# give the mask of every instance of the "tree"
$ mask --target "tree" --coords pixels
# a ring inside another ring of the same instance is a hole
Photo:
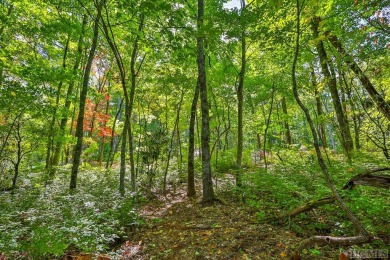
[[[210,139],[209,116],[209,106],[207,93],[206,70],[205,66],[204,41],[204,30],[203,26],[204,16],[204,0],[198,0],[198,6],[197,27],[198,31],[197,40],[197,54],[198,76],[198,81],[200,94],[202,118],[201,145],[202,143],[202,172],[203,194],[202,202],[210,202],[215,199],[214,194],[212,179],[211,167],[210,152]]]
[[[188,165],[187,169],[188,173],[188,181],[187,196],[190,197],[195,197],[196,193],[195,184],[195,167],[194,163],[195,141],[195,120],[197,108],[197,105],[199,97],[199,83],[197,83],[195,87],[194,95],[192,101],[190,114],[189,129],[188,153]]]
[[[242,181],[241,179],[243,148],[243,97],[244,83],[246,67],[246,38],[245,40],[246,35],[245,31],[246,29],[243,21],[241,21],[242,25],[241,32],[241,68],[238,77],[239,77],[237,89],[237,104],[238,110],[237,115],[238,121],[237,126],[238,130],[237,139],[237,158],[236,165],[237,163],[236,184],[238,187],[242,186]],[[241,0],[241,14],[240,19],[244,21],[245,5],[245,0]]]
[[[316,47],[320,61],[321,68],[326,80],[326,82],[330,90],[335,111],[336,111],[337,122],[338,122],[340,129],[341,142],[345,151],[348,156],[353,149],[353,142],[349,126],[348,120],[342,107],[337,87],[336,76],[328,57],[323,44],[322,40],[319,39],[319,34],[318,30],[319,24],[321,20],[319,17],[315,17],[312,22],[313,33],[314,37],[317,41]],[[330,68],[333,72],[331,74]]]
[[[296,0],[296,32],[295,49],[293,62],[292,67],[292,76],[293,90],[294,96],[299,106],[304,113],[307,120],[309,124],[313,140],[313,145],[315,149],[319,166],[332,193],[339,205],[345,212],[347,216],[354,225],[358,232],[363,236],[365,240],[369,240],[369,234],[358,219],[355,216],[345,203],[339,194],[330,176],[326,165],[323,158],[320,148],[318,140],[318,136],[313,122],[309,111],[300,99],[298,91],[298,85],[296,75],[296,68],[298,60],[300,47],[300,39],[301,29],[300,25],[301,13],[304,5],[304,1],[302,4],[299,0]]]
[[[104,1],[104,0],[99,1],[101,2],[96,2],[96,9],[97,13],[95,19],[94,18],[93,37],[92,42],[88,57],[83,79],[83,84],[80,92],[79,109],[77,121],[76,134],[77,142],[74,148],[73,157],[73,162],[71,174],[70,185],[70,189],[72,190],[76,189],[77,183],[77,178],[79,166],[81,161],[82,147],[83,143],[84,125],[84,116],[86,100],[91,70],[94,57],[98,42],[99,26],[99,22]]]

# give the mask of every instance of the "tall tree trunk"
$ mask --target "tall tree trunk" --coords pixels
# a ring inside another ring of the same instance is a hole
[[[122,197],[124,196],[125,190],[125,185],[124,180],[125,182],[126,164],[126,154],[127,142],[128,130],[130,126],[130,114],[129,109],[130,105],[129,96],[127,87],[126,82],[126,73],[123,62],[122,58],[119,51],[113,34],[111,30],[110,22],[108,18],[108,13],[107,6],[105,6],[107,20],[108,26],[106,25],[106,21],[102,18],[103,31],[106,39],[114,55],[120,74],[121,83],[125,102],[125,110],[124,114],[125,119],[121,137],[121,149],[120,162],[119,185],[119,191]],[[121,109],[120,108],[116,116],[118,117]],[[122,100],[121,103],[122,106]]]
[[[287,109],[286,98],[284,97],[283,96],[281,101],[282,105],[282,108],[284,116],[284,121],[285,135],[285,139],[288,145],[291,145],[292,142],[291,133],[288,121],[288,113]]]
[[[321,98],[321,94],[318,90],[316,79],[313,66],[311,66],[311,69],[310,73],[311,77],[311,81],[312,85],[315,90],[315,95],[316,105],[317,115],[319,119],[318,126],[319,124],[319,136],[323,147],[325,148],[327,147],[327,143],[326,134],[325,125],[323,121],[323,110]]]
[[[243,145],[243,95],[244,83],[246,67],[246,46],[245,31],[245,27],[243,24],[241,30],[241,68],[239,74],[239,80],[237,90],[238,113],[237,115],[238,119],[237,126],[238,127],[237,131],[237,150],[236,165],[237,169],[236,176],[236,185],[241,188],[242,184],[242,180],[241,178],[242,172],[242,167]],[[245,0],[241,0],[241,17],[245,9]],[[243,17],[240,18],[243,20]]]
[[[59,165],[61,151],[63,143],[62,139],[65,134],[65,129],[68,121],[68,117],[69,111],[72,101],[72,97],[75,81],[73,78],[68,85],[68,87],[64,107],[64,114],[61,119],[60,123],[59,132],[59,137],[56,143],[53,157],[52,162],[52,169],[50,172],[50,176],[53,177],[55,173],[55,167]],[[81,33],[78,41],[76,57],[75,62],[73,68],[72,75],[76,75],[79,68],[83,49],[83,40],[85,33],[85,28],[87,24],[87,15],[84,15],[83,18]]]
[[[97,47],[99,28],[99,21],[101,16],[101,12],[104,0],[102,0],[96,6],[97,10],[97,14],[94,23],[93,39],[86,66],[84,74],[84,78],[82,87],[80,92],[79,111],[77,122],[76,133],[77,142],[74,148],[72,169],[71,173],[70,188],[72,190],[76,189],[77,183],[78,168],[79,168],[81,158],[83,141],[83,128],[85,108],[86,99],[89,82],[90,74],[95,53]]]
[[[198,0],[198,8],[197,27],[198,31],[197,42],[197,49],[198,55],[197,59],[198,73],[198,81],[200,93],[202,118],[201,140],[202,150],[202,175],[203,191],[203,195],[202,202],[210,202],[216,199],[215,198],[213,187],[211,170],[210,151],[210,144],[209,111],[209,107],[207,93],[206,77],[205,60],[205,56],[203,47],[204,41],[203,23],[204,11],[204,0]]]
[[[377,106],[379,111],[390,121],[390,106],[382,96],[375,88],[373,84],[360,68],[351,55],[347,53],[341,43],[336,36],[328,32],[327,36],[330,42],[344,58],[344,60],[350,68],[356,75],[359,79],[361,83],[368,93],[372,99],[373,99]]]
[[[131,82],[129,102],[129,120],[131,120],[135,94],[136,82],[138,74],[143,62],[143,58],[137,70],[135,67],[139,49],[139,44],[141,33],[143,29],[144,23],[144,16],[142,13],[140,16],[140,21],[138,29],[137,34],[133,47],[131,58],[130,68],[131,72]],[[136,190],[136,178],[134,158],[133,139],[131,127],[131,122],[129,122],[129,145],[130,161],[131,183],[132,191]]]
[[[55,126],[58,108],[62,89],[63,84],[63,80],[61,79],[58,86],[56,95],[56,99],[55,106],[53,109],[52,117],[49,123],[49,130],[47,143],[46,158],[46,162],[45,169],[48,175],[52,175],[55,173],[52,169],[54,165],[53,164],[53,156],[52,151],[54,143],[55,135]],[[62,63],[62,68],[65,73],[66,65],[66,61],[68,50],[70,39],[70,35],[68,35],[65,45]]]
[[[331,94],[334,107],[336,114],[337,119],[340,130],[341,142],[346,153],[349,158],[350,153],[353,149],[353,141],[351,135],[348,121],[343,110],[338,92],[336,79],[334,74],[331,74],[329,68],[331,65],[329,62],[322,40],[318,40],[317,46],[316,46],[320,60],[321,68],[324,75]],[[315,39],[319,39],[319,32],[318,30],[320,19],[321,18],[315,17],[312,22],[313,35]]]
[[[105,168],[108,169],[108,168],[110,164],[111,159],[111,155],[114,153],[115,149],[114,144],[115,140],[116,136],[115,138],[116,123],[122,110],[123,100],[122,98],[121,100],[118,109],[118,110],[116,114],[113,122],[111,138],[110,139],[110,147],[109,152],[107,156],[107,160]],[[117,146],[116,144],[115,146]]]
[[[318,163],[332,193],[340,207],[344,210],[347,216],[354,225],[357,230],[363,235],[368,238],[369,234],[365,229],[360,222],[354,215],[348,207],[340,196],[331,178],[324,160],[319,145],[317,133],[312,119],[309,111],[302,102],[299,96],[296,75],[296,67],[298,59],[300,44],[299,46],[300,36],[300,14],[302,10],[299,3],[299,0],[296,0],[297,17],[296,32],[295,50],[292,68],[292,72],[293,92],[295,98],[299,106],[304,113],[307,121],[309,124],[312,135],[313,140],[313,144],[316,152]]]
[[[354,130],[355,146],[358,151],[361,147],[360,140],[360,135],[361,119],[358,111],[357,110],[355,102],[353,99],[351,87],[348,83],[345,77],[345,75],[344,73],[340,74],[342,75],[343,80],[346,87],[346,93],[348,97],[351,107],[352,111],[352,115]]]
[[[12,180],[12,185],[11,189],[14,190],[16,187],[16,183],[19,173],[19,167],[21,162],[22,156],[22,146],[21,148],[22,138],[20,132],[20,128],[21,128],[20,124],[20,120],[18,119],[16,126],[15,132],[16,132],[17,149],[16,154],[17,154],[16,159],[15,161],[12,161],[14,165],[14,176]]]
[[[192,101],[190,115],[189,130],[189,134],[188,157],[188,167],[187,165],[188,176],[187,183],[188,181],[187,196],[190,197],[195,197],[196,193],[195,184],[195,174],[194,163],[195,141],[195,122],[197,109],[197,105],[199,97],[199,86],[198,81],[195,88],[194,96]]]
[[[177,130],[179,126],[180,114],[180,112],[184,96],[184,91],[182,91],[181,97],[179,102],[177,105],[176,116],[174,125],[174,129],[172,131],[171,136],[170,143],[168,148],[167,161],[164,173],[163,187],[164,193],[166,193],[167,179],[168,169],[169,171],[170,160],[173,148],[173,143],[175,136]]]
[[[275,92],[275,87],[273,82],[272,90],[270,108],[267,119],[266,120],[266,127],[264,131],[263,151],[265,170],[267,171],[268,168],[267,163],[266,149],[267,145],[267,135],[268,131],[271,121],[271,117],[273,109],[274,100]]]

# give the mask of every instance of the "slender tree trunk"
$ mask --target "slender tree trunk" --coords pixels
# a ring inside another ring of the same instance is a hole
[[[175,123],[174,128],[172,131],[171,135],[170,144],[168,148],[167,161],[164,173],[163,187],[164,193],[166,192],[167,180],[167,176],[169,168],[170,160],[173,148],[173,142],[175,135],[176,132],[179,126],[180,114],[180,112],[184,96],[184,91],[182,91],[181,97],[179,102],[177,106]]]
[[[138,54],[139,48],[139,44],[141,33],[143,29],[144,23],[144,16],[142,13],[140,16],[140,21],[138,29],[137,34],[133,47],[131,58],[130,68],[131,72],[131,84],[129,102],[129,120],[131,120],[135,94],[136,82],[137,77],[142,65],[143,59],[137,71],[136,66],[136,61]],[[136,190],[136,178],[134,158],[133,139],[131,127],[131,122],[129,122],[129,145],[131,176],[131,181],[132,191]]]
[[[267,139],[267,135],[268,131],[271,121],[271,117],[273,109],[274,100],[275,92],[275,87],[273,82],[272,90],[270,108],[266,122],[266,127],[264,131],[263,151],[265,170],[267,171],[268,168],[267,163],[267,157],[266,152],[267,142],[266,144]]]
[[[346,87],[346,93],[348,97],[349,102],[351,106],[352,111],[352,115],[354,130],[355,147],[359,150],[361,148],[360,141],[360,131],[361,121],[359,113],[357,110],[355,102],[353,99],[351,87],[348,83],[345,77],[344,73],[342,73],[342,77],[345,85]]]
[[[353,143],[351,135],[348,121],[343,110],[337,88],[337,84],[336,79],[334,74],[332,75],[328,67],[332,66],[330,65],[323,43],[320,39],[316,46],[320,60],[321,68],[326,80],[329,87],[338,123],[340,130],[341,142],[343,146],[344,150],[349,158],[350,153],[353,149]],[[318,29],[320,18],[317,17],[313,19],[312,25],[314,38],[317,39],[319,38],[319,33]]]
[[[17,152],[16,161],[13,162],[14,166],[14,176],[12,180],[12,185],[11,189],[14,190],[16,187],[16,182],[19,175],[19,167],[21,162],[22,156],[22,146],[21,148],[22,138],[20,132],[20,121],[18,120],[16,124],[16,130],[15,128],[16,133],[17,149],[16,154]]]
[[[241,69],[239,73],[239,80],[237,88],[237,97],[238,115],[237,113],[238,120],[237,125],[238,123],[237,143],[237,150],[236,165],[237,169],[236,176],[236,185],[241,188],[242,184],[242,177],[241,179],[242,171],[242,167],[243,145],[243,95],[244,83],[246,67],[246,49],[245,28],[244,24],[241,33]],[[241,17],[245,9],[245,0],[241,0]]]
[[[322,145],[325,149],[327,147],[327,143],[326,134],[325,125],[323,121],[323,110],[321,98],[321,94],[318,90],[316,79],[314,71],[314,69],[311,65],[311,72],[310,70],[311,77],[311,81],[312,85],[315,90],[315,95],[316,105],[317,115],[319,119],[319,136],[321,140]]]
[[[288,145],[291,145],[292,142],[291,133],[288,121],[288,113],[287,109],[286,98],[284,97],[282,97],[282,108],[285,119],[284,117],[285,138],[285,139]]]
[[[209,107],[207,93],[205,61],[205,56],[203,47],[204,41],[203,28],[204,6],[204,0],[198,0],[198,8],[197,27],[198,31],[197,42],[197,49],[198,55],[197,59],[198,71],[198,82],[199,86],[201,103],[202,121],[201,141],[202,147],[202,173],[203,191],[203,195],[202,202],[210,202],[216,199],[215,198],[213,187],[211,170],[210,151],[210,138],[209,115]]]
[[[125,110],[124,114],[125,119],[121,137],[121,149],[120,162],[119,185],[119,191],[122,197],[124,196],[125,190],[125,182],[124,184],[126,169],[126,154],[127,142],[128,130],[130,126],[130,104],[127,86],[126,83],[126,73],[123,62],[122,58],[119,51],[113,34],[111,30],[110,22],[108,18],[108,13],[107,6],[105,6],[107,20],[108,26],[106,25],[106,21],[102,18],[103,31],[106,39],[114,55],[120,74],[121,83],[125,102]],[[121,106],[116,116],[118,117],[121,109]],[[114,159],[115,151],[113,157]],[[121,103],[122,106],[122,100]]]
[[[46,164],[45,169],[49,176],[55,175],[54,174],[54,170],[52,170],[54,161],[53,159],[54,159],[52,152],[55,136],[55,126],[58,108],[62,89],[63,84],[63,80],[61,79],[58,86],[56,96],[55,108],[54,106],[53,111],[52,117],[49,123],[49,130],[47,143],[46,160]],[[64,72],[66,68],[66,61],[68,50],[70,39],[70,35],[68,35],[65,45],[62,63],[62,68]]]
[[[298,59],[300,46],[299,44],[301,31],[300,30],[300,14],[302,10],[299,3],[299,0],[296,0],[297,13],[296,16],[297,17],[296,34],[295,50],[293,63],[292,68],[292,74],[293,90],[294,96],[297,102],[301,109],[304,113],[311,130],[313,140],[313,144],[316,152],[318,163],[322,171],[330,189],[331,189],[332,193],[340,207],[344,210],[347,216],[354,225],[359,232],[366,237],[369,237],[369,233],[365,229],[360,222],[354,215],[348,207],[340,196],[331,178],[324,160],[319,145],[317,133],[309,111],[302,102],[299,96],[296,75],[296,67]]]
[[[105,168],[108,169],[108,168],[110,164],[111,158],[111,154],[112,156],[114,149],[115,151],[114,143],[116,136],[115,138],[116,123],[122,110],[123,100],[124,99],[121,99],[118,110],[116,114],[113,122],[112,133],[110,140],[110,147],[109,152],[107,156],[107,160]]]
[[[188,156],[188,164],[187,168],[188,174],[188,180],[187,178],[188,183],[187,196],[190,197],[195,197],[196,193],[195,184],[195,174],[194,163],[195,141],[195,122],[197,109],[197,105],[199,97],[199,86],[198,81],[195,88],[194,96],[192,101],[190,114],[189,131],[189,135]]]
[[[59,132],[59,137],[56,143],[53,157],[52,162],[52,169],[50,172],[51,177],[53,177],[55,173],[55,167],[59,165],[61,151],[63,144],[62,138],[64,137],[65,133],[66,126],[68,121],[68,117],[69,111],[72,101],[72,97],[75,81],[76,80],[72,79],[69,84],[67,91],[66,98],[64,106],[64,114],[61,119],[60,123]],[[72,75],[76,75],[80,65],[83,48],[83,40],[85,33],[85,28],[87,24],[87,15],[84,15],[83,18],[81,33],[78,42],[77,48],[76,59],[73,68]]]
[[[350,68],[356,75],[359,79],[361,83],[368,93],[372,99],[373,99],[377,106],[379,111],[390,121],[390,106],[382,96],[375,88],[373,84],[360,68],[352,56],[348,54],[336,36],[328,32],[327,36],[330,42],[344,58],[344,60]]]
[[[101,145],[99,151],[99,166],[102,167],[103,160],[105,147],[105,136],[104,134],[101,138]],[[110,99],[108,93],[106,93],[105,99],[106,97],[105,111],[105,115],[108,119],[109,115],[109,113]],[[105,127],[107,126],[107,122],[105,119],[103,127]]]
[[[80,164],[82,151],[83,139],[83,125],[84,121],[85,105],[91,69],[98,41],[99,25],[99,21],[101,16],[101,12],[104,0],[101,0],[96,7],[97,9],[97,14],[94,23],[94,27],[93,38],[92,43],[87,62],[84,74],[84,78],[82,87],[80,92],[79,111],[77,122],[76,133],[77,142],[74,148],[73,159],[73,164],[71,173],[70,188],[72,190],[76,189],[77,184],[77,180],[78,170]]]

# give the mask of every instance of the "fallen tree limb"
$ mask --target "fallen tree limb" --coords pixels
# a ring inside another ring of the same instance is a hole
[[[384,167],[386,168],[373,169],[357,175],[352,178],[344,185],[343,190],[349,190],[353,189],[356,185],[371,186],[382,188],[390,188],[390,176],[382,175],[372,175],[373,173],[385,171],[390,171],[390,167]],[[326,197],[314,201],[310,201],[305,204],[298,207],[285,214],[267,219],[266,221],[276,221],[285,218],[290,218],[318,207],[328,204],[333,203],[336,199],[333,197]]]
[[[356,185],[371,186],[381,188],[390,188],[390,176],[384,175],[373,175],[373,173],[385,171],[390,171],[390,167],[386,167],[384,168],[376,169],[365,172],[357,175],[350,179],[347,183],[343,188],[345,190],[349,190],[353,189]]]
[[[312,201],[307,202],[305,205],[300,206],[285,214],[275,217],[268,219],[268,221],[274,221],[285,218],[290,218],[300,214],[311,210],[320,206],[321,206],[332,203],[336,200],[335,199],[334,197],[326,197],[318,200]]]
[[[321,236],[314,236],[309,238],[302,241],[297,249],[298,252],[300,252],[304,249],[310,247],[311,245],[318,244],[328,244],[333,245],[344,246],[360,244],[371,242],[371,237],[361,236],[347,237],[343,237]]]

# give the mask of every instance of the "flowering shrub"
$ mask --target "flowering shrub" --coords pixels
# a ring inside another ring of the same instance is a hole
[[[126,237],[126,233],[139,221],[134,208],[134,196],[129,193],[122,199],[117,191],[116,180],[111,173],[93,171],[81,171],[78,191],[70,195],[67,186],[68,175],[59,173],[57,178],[49,185],[44,187],[37,183],[38,179],[34,174],[30,174],[29,185],[22,187],[13,194],[6,192],[0,193],[0,252],[8,256],[14,256],[19,255],[23,252],[34,259],[50,258],[62,256],[67,250],[79,250],[85,252],[102,252],[107,250],[117,239]]]

